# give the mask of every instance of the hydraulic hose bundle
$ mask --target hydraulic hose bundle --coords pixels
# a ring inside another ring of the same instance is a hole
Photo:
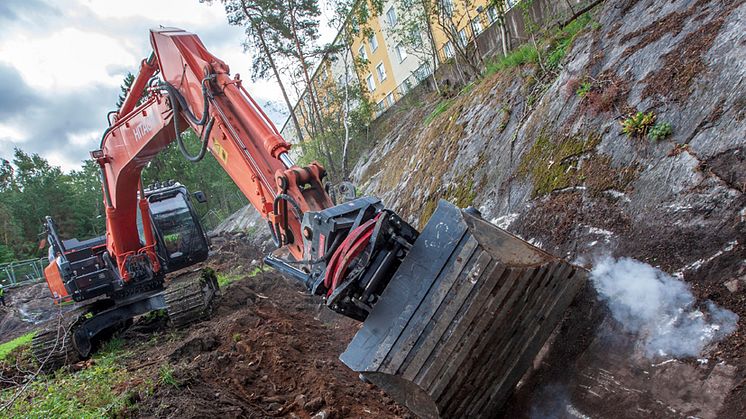
[[[174,116],[174,126],[177,143],[181,152],[188,161],[193,162],[198,162],[202,160],[206,154],[208,141],[214,122],[214,118],[208,118],[209,104],[209,100],[207,82],[211,77],[208,76],[202,80],[203,108],[202,116],[199,120],[190,109],[186,100],[176,87],[165,81],[159,84],[160,87],[166,90],[173,106]],[[200,136],[201,146],[197,155],[192,155],[188,152],[181,136],[181,132],[178,123],[178,114],[181,110],[192,123],[199,126],[204,126],[203,132]]]

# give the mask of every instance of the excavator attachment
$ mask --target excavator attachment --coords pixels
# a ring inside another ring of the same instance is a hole
[[[493,417],[531,364],[586,279],[586,271],[557,258],[494,226],[467,210],[461,210],[446,201],[442,201],[396,272],[361,328],[340,358],[349,367],[382,389],[391,397],[423,418],[452,417]]]

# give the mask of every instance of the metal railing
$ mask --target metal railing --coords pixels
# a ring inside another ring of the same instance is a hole
[[[12,288],[34,283],[40,282],[44,280],[44,268],[48,262],[47,258],[39,258],[0,264],[0,284],[6,288]]]

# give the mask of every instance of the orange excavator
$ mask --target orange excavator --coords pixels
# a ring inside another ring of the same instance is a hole
[[[67,323],[38,334],[31,345],[38,360],[53,366],[72,354],[85,358],[94,350],[97,340],[154,310],[166,310],[171,323],[177,327],[206,316],[219,290],[213,275],[204,275],[198,280],[165,284],[166,275],[207,260],[209,243],[191,201],[206,201],[203,193],[189,194],[185,187],[173,181],[144,186],[140,171],[161,151],[175,140],[187,159],[197,162],[210,152],[267,222],[277,249],[265,258],[267,263],[288,276],[298,279],[334,312],[364,322],[340,360],[421,417],[493,416],[528,368],[586,278],[585,271],[548,254],[483,220],[475,208],[460,209],[442,200],[423,231],[418,231],[374,197],[360,197],[335,205],[328,192],[325,169],[317,163],[299,168],[288,153],[291,147],[225,63],[210,53],[196,35],[174,28],[158,28],[149,32],[153,53],[145,60],[121,108],[111,115],[99,149],[90,153],[101,169],[106,218],[106,236],[83,241],[61,239],[52,218],[46,222],[51,261],[44,274],[56,302],[77,301],[79,308]],[[187,126],[197,132],[202,143],[198,153],[190,155],[180,135]]]

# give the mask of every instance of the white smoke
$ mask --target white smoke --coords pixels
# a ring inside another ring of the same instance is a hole
[[[637,334],[647,357],[670,356],[679,357],[699,355],[707,345],[720,340],[736,330],[738,317],[735,313],[717,306],[712,301],[706,301],[706,312],[695,307],[696,300],[687,284],[664,272],[640,261],[628,258],[615,259],[610,257],[604,257],[596,263],[591,273],[591,280],[599,295],[600,299],[606,302],[614,319],[621,323],[628,331]]]

